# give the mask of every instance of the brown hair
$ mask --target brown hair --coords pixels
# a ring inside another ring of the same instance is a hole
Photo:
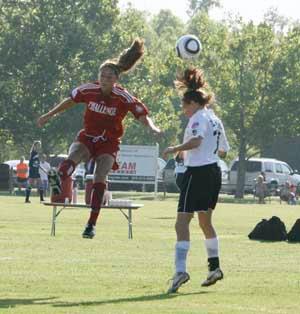
[[[37,141],[34,141],[31,148],[30,153],[35,149],[36,149],[37,144],[39,144],[41,147],[41,141],[39,140],[35,140]]]
[[[131,46],[123,51],[119,56],[117,59],[110,59],[101,64],[99,70],[101,70],[105,67],[110,67],[115,73],[118,76],[122,73],[126,72],[133,68],[139,59],[143,56],[144,52],[144,43],[142,39],[138,38],[136,38],[133,42]]]
[[[182,101],[188,103],[192,101],[197,103],[202,106],[209,104],[213,99],[213,94],[205,91],[204,88],[209,87],[205,80],[203,70],[191,67],[187,69],[182,73],[178,73],[175,82],[174,80],[175,87],[179,92],[183,93]]]

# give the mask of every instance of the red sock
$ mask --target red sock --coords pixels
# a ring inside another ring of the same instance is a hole
[[[106,184],[99,182],[93,184],[91,195],[91,208],[90,217],[88,221],[88,224],[91,224],[96,225],[97,218],[98,218],[101,207],[102,202],[105,189],[106,189]]]
[[[91,224],[95,226],[99,215],[100,211],[91,210],[90,215],[90,217],[88,221],[88,224]]]

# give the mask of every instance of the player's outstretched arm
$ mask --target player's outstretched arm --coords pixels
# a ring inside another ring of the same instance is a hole
[[[76,104],[70,97],[65,99],[48,112],[45,114],[39,117],[37,121],[38,126],[41,127],[46,124],[51,117],[74,106]]]
[[[163,132],[156,126],[151,118],[147,115],[142,115],[144,116],[139,117],[139,121],[144,125],[150,128],[154,133],[159,135],[160,134]]]
[[[184,152],[182,151],[190,150],[196,148],[201,145],[202,139],[201,137],[194,137],[183,143],[175,146],[170,146],[164,149],[163,154],[162,154],[164,159],[167,159],[168,155],[171,154],[175,154],[179,152]]]

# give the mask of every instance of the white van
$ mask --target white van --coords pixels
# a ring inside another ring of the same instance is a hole
[[[289,181],[297,186],[300,182],[300,175],[294,172],[290,166],[285,162],[276,159],[268,158],[250,158],[246,163],[245,187],[245,191],[252,192],[255,184],[255,180],[260,173],[265,172],[266,182],[276,188],[282,185],[287,181]],[[228,180],[228,184],[227,191],[234,193],[236,188],[237,179],[238,159],[235,159],[232,163],[230,168]]]
[[[175,160],[176,159],[173,158],[169,159],[165,166],[163,170],[163,174],[164,182],[166,189],[167,192],[178,192],[179,190],[176,184],[175,169]],[[225,184],[226,187],[228,184],[228,177],[229,169],[225,161],[220,159],[218,162],[219,167],[221,168],[222,176],[222,188]],[[222,190],[223,192],[223,187]]]

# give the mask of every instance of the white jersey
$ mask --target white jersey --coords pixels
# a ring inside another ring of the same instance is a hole
[[[39,172],[41,180],[44,181],[48,180],[48,174],[47,176],[48,171],[52,168],[51,167],[49,163],[45,161],[43,163],[41,160],[40,165],[40,167]]]
[[[230,148],[225,132],[223,124],[221,120],[217,117],[212,109],[207,109],[212,116],[219,121],[220,131],[221,132],[219,140],[219,150],[226,152],[227,152],[231,149]]]
[[[219,161],[218,152],[220,150],[226,152],[229,150],[229,146],[223,125],[220,119],[215,115],[213,111],[206,108],[199,110],[190,118],[187,126],[185,130],[184,138],[184,142],[186,142],[192,138],[196,138],[201,137],[202,140],[200,145],[196,148],[189,150],[185,151],[184,161],[184,165],[192,167],[202,166],[215,163]]]

